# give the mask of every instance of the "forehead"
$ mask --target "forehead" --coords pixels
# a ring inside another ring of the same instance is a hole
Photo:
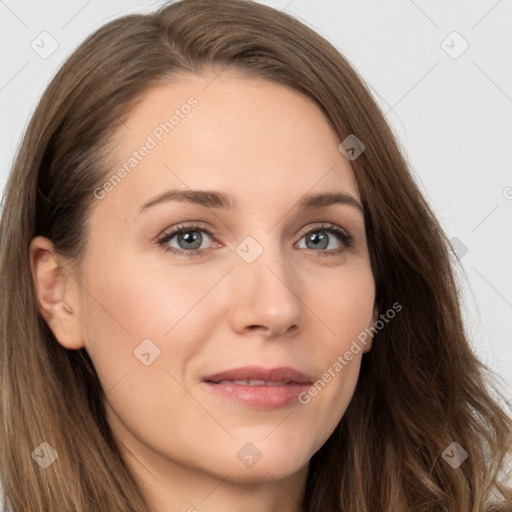
[[[283,201],[310,192],[318,192],[332,189],[343,190],[359,197],[357,184],[350,164],[338,150],[339,140],[318,106],[309,98],[286,86],[260,78],[248,77],[232,71],[225,71],[220,74],[211,72],[203,75],[185,74],[168,83],[151,89],[142,97],[116,134],[118,144],[109,176],[121,168],[125,169],[122,180],[108,196],[124,203],[124,207],[132,210],[150,197],[170,187],[213,189],[221,190],[240,199],[240,205],[244,207],[243,197],[252,205],[261,204],[262,199]]]

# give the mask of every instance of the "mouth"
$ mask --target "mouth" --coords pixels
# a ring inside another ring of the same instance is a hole
[[[216,384],[232,384],[248,386],[279,386],[286,385],[290,383],[290,381],[269,381],[254,379],[250,379],[241,380],[238,379],[234,380],[210,381],[206,381]]]
[[[300,393],[307,391],[313,382],[311,378],[298,370],[289,367],[269,368],[250,366],[210,375],[201,381],[211,391],[223,398],[250,407],[258,409],[275,409],[297,402]]]

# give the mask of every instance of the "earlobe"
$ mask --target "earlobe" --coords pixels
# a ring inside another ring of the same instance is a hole
[[[37,236],[31,242],[29,250],[30,265],[38,303],[38,309],[60,344],[66,348],[75,350],[84,347],[83,338],[77,313],[78,308],[73,303],[75,298],[73,293],[76,289],[73,280],[59,263],[54,251],[52,242],[48,238]],[[73,304],[72,308],[69,303]]]

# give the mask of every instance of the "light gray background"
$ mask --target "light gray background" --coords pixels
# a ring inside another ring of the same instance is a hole
[[[463,287],[465,316],[474,347],[482,360],[505,379],[503,389],[512,399],[512,240],[512,154],[510,150],[512,130],[512,0],[451,1],[397,0],[386,2],[375,0],[352,1],[324,0],[266,0],[261,2],[294,15],[332,42],[347,58],[368,83],[406,153],[412,169],[448,235],[458,239],[457,246],[466,275]],[[29,1],[17,0],[0,0],[0,53],[2,62],[0,80],[0,120],[2,128],[0,140],[0,184],[2,188],[27,121],[48,82],[73,49],[102,24],[124,14],[150,11],[162,3],[118,0]],[[44,59],[30,47],[38,45],[40,52],[51,50],[52,40],[42,32],[48,32],[59,47]]]

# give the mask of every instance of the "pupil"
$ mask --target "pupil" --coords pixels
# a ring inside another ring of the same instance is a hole
[[[328,239],[327,238],[324,234],[319,235],[315,234],[311,234],[313,235],[310,235],[310,240],[313,241],[315,247],[318,247],[318,243],[321,243],[323,240],[324,242]],[[321,249],[325,249],[327,246],[324,244]],[[314,241],[316,240],[317,242]]]
[[[192,244],[199,239],[199,244],[196,244],[196,246],[192,247],[193,249],[197,248],[201,245],[200,242],[200,236],[198,231],[188,231],[181,234],[181,239],[185,241],[188,244]]]

